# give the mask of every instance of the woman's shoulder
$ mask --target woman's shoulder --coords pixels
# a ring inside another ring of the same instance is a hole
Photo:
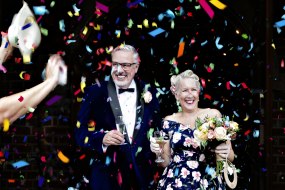
[[[176,119],[179,114],[180,113],[173,113],[173,114],[165,116],[164,119],[165,120],[175,121],[178,119]]]
[[[204,115],[208,117],[220,117],[222,116],[219,110],[211,108],[202,108],[200,109],[201,115]]]

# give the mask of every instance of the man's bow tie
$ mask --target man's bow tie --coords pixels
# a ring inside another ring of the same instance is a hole
[[[124,92],[134,92],[134,88],[128,88],[126,89],[119,89],[119,94],[123,93]]]

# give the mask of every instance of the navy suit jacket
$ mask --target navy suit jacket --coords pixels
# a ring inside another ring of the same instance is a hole
[[[152,94],[152,99],[149,103],[145,103],[142,94],[145,87],[143,83],[135,80],[137,88],[137,107],[136,122],[134,132],[132,145],[128,141],[126,145],[113,146],[109,146],[106,152],[103,152],[102,145],[102,141],[106,131],[116,130],[115,119],[115,115],[120,115],[121,112],[114,83],[111,78],[110,81],[105,81],[99,84],[93,85],[84,89],[84,96],[78,116],[78,120],[81,124],[75,128],[75,137],[77,144],[82,147],[90,149],[94,151],[94,157],[91,164],[91,169],[90,184],[92,189],[97,190],[101,189],[108,190],[112,190],[121,189],[125,190],[132,189],[151,189],[155,186],[154,177],[157,171],[155,161],[155,155],[150,150],[150,143],[147,137],[148,132],[151,128],[160,127],[159,104],[154,90],[148,89]],[[91,121],[93,122],[93,126],[88,125]]]

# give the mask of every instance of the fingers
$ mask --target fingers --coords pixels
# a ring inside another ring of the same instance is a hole
[[[161,152],[161,149],[158,143],[157,144],[155,138],[151,137],[150,138],[150,148],[152,152],[157,154]]]
[[[46,79],[52,79],[56,84],[65,85],[67,82],[67,67],[64,62],[61,56],[57,54],[55,54],[51,56],[50,57],[47,64],[46,69]]]
[[[4,62],[10,57],[12,53],[13,47],[9,44],[8,37],[7,33],[1,32],[2,38],[2,40],[0,50],[0,64]]]
[[[231,146],[229,145],[231,144],[223,143],[221,144],[215,148],[215,153],[219,155],[223,158],[227,158],[229,155]]]
[[[125,141],[124,137],[120,132],[116,130],[111,130],[113,131],[109,131],[108,134],[107,132],[103,139],[103,144],[107,146],[112,145],[121,145]]]

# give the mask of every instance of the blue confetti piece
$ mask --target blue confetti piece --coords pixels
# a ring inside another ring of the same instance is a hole
[[[106,158],[105,165],[109,166],[108,165],[111,163],[111,159],[108,155]]]
[[[128,9],[129,8],[134,6],[138,4],[144,0],[137,0],[137,1],[130,3],[127,4]]]
[[[174,176],[178,176],[179,174],[179,170],[180,169],[176,168],[174,174]]]
[[[26,143],[28,138],[28,136],[24,136],[23,143]]]
[[[9,44],[8,40],[5,44],[4,48],[7,48]]]
[[[216,41],[215,42],[217,49],[222,49],[223,47],[224,46],[219,44],[220,37],[217,37]]]
[[[41,121],[43,123],[45,123],[51,120],[53,118],[50,116],[48,116]]]
[[[27,166],[30,164],[25,161],[21,160],[21,161],[16,162],[12,164],[13,167],[17,169],[23,167]]]
[[[150,32],[149,31],[149,35],[150,35],[154,37],[161,33],[162,33],[166,30],[160,29],[162,28],[158,28],[154,30]]]
[[[65,25],[64,20],[60,20],[59,23],[59,29],[63,32],[65,32]]]
[[[86,46],[86,50],[90,53],[92,53],[93,50],[87,45]]]
[[[28,28],[32,25],[31,23],[27,23],[27,24],[23,26],[21,30],[24,30]]]
[[[203,42],[202,41],[201,46],[203,46],[209,42],[207,40]]]
[[[42,187],[44,183],[44,177],[40,176],[42,177],[39,177],[38,182],[38,187]]]
[[[280,28],[284,26],[285,26],[285,20],[283,20],[276,22],[274,25],[274,27]]]
[[[260,120],[255,120],[252,122],[259,124],[261,123]]]
[[[36,16],[37,15],[43,15],[47,13],[50,13],[46,10],[46,6],[33,6],[33,10]]]
[[[253,135],[254,138],[258,138],[259,136],[259,130],[254,130]]]

